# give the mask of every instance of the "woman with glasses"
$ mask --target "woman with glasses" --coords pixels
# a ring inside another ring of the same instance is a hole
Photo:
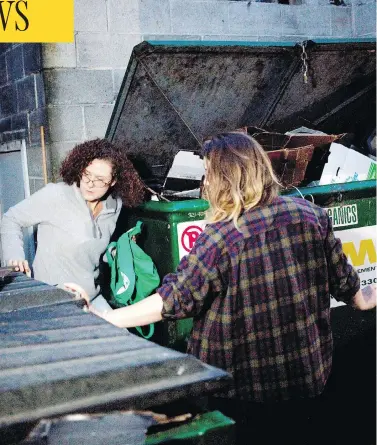
[[[63,182],[51,183],[7,211],[2,220],[0,230],[2,245],[3,262],[31,276],[31,271],[24,255],[22,228],[38,225],[37,240],[37,250],[33,266],[34,278],[52,285],[63,285],[67,282],[72,282],[87,293],[93,304],[100,309],[110,309],[105,300],[99,293],[99,289],[96,283],[99,273],[99,263],[101,254],[105,251],[115,227],[122,206],[133,207],[143,200],[143,185],[133,166],[124,153],[107,140],[98,139],[85,142],[76,146],[67,156],[63,162],[60,171]]]
[[[309,415],[305,401],[320,395],[323,391],[331,369],[333,348],[330,318],[330,295],[361,310],[371,309],[376,306],[376,291],[370,287],[361,292],[359,277],[344,255],[340,241],[335,238],[329,218],[325,210],[303,199],[279,196],[279,185],[267,155],[257,142],[245,134],[235,132],[217,135],[203,143],[203,155],[206,172],[204,188],[210,205],[207,226],[197,239],[191,252],[181,260],[176,272],[166,276],[155,294],[136,304],[109,312],[101,312],[88,305],[93,312],[119,327],[135,327],[158,321],[163,318],[172,320],[193,317],[193,326],[187,350],[206,363],[228,370],[234,379],[229,388],[215,395],[214,406],[235,419],[240,437],[239,443],[258,443],[258,432],[263,439],[276,431],[282,444],[284,432],[288,432],[289,443],[294,444],[293,434],[298,432],[298,444],[306,443],[300,435],[300,427],[305,424]]]

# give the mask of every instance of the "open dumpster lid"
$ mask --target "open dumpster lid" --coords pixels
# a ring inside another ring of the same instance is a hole
[[[332,134],[353,133],[361,140],[367,137],[375,126],[375,41],[366,40],[356,40],[304,42],[305,53],[301,44],[287,43],[206,42],[144,42],[134,47],[107,131],[107,137],[112,141],[122,145],[133,160],[142,177],[150,184],[162,185],[176,155],[180,150],[193,151],[198,150],[203,137],[245,126],[255,126],[279,132],[285,132],[301,126],[305,126]],[[308,83],[304,82],[304,57],[307,62]]]

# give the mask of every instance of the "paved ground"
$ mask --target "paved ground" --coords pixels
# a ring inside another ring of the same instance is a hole
[[[365,445],[376,444],[376,319],[375,312],[362,313],[353,311],[347,307],[342,307],[334,310],[333,322],[335,349],[333,371],[323,398],[325,410],[323,415],[327,417],[331,441],[326,443]]]
[[[277,425],[265,418],[260,420],[261,429],[271,432],[272,439],[266,442],[269,445],[285,444],[290,445],[322,444],[335,445],[374,445],[376,440],[376,311],[364,312],[358,312],[346,306],[342,306],[332,310],[332,322],[335,350],[333,360],[333,369],[325,391],[319,399],[314,402],[303,405],[301,411],[295,408],[291,410],[283,408],[277,413],[292,432],[284,436]],[[253,445],[259,445],[265,442],[245,439],[241,443]],[[297,423],[301,423],[301,430],[296,435]]]

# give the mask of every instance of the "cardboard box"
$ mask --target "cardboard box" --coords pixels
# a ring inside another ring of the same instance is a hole
[[[330,154],[321,176],[319,185],[367,180],[370,179],[376,179],[376,162],[370,158],[356,151],[341,144],[333,142],[330,147]]]
[[[328,153],[330,143],[338,139],[341,135],[334,135],[302,133],[295,133],[287,134],[268,132],[256,127],[247,127],[247,133],[256,139],[267,152],[275,172],[282,185],[286,187],[301,185],[304,179],[308,165],[312,159],[316,149],[319,147],[324,147]]]

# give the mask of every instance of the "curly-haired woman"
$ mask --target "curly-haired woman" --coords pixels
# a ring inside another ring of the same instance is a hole
[[[3,262],[14,267],[30,276],[31,272],[24,255],[22,229],[26,227],[38,225],[38,245],[33,267],[34,278],[52,285],[62,285],[66,282],[73,282],[85,290],[94,305],[99,309],[109,308],[100,293],[96,281],[98,277],[100,256],[105,251],[115,227],[122,206],[133,207],[143,200],[143,185],[132,164],[121,150],[105,139],[96,139],[77,145],[67,156],[63,162],[60,171],[63,182],[49,184],[12,208],[4,215],[0,229],[2,244]]]

